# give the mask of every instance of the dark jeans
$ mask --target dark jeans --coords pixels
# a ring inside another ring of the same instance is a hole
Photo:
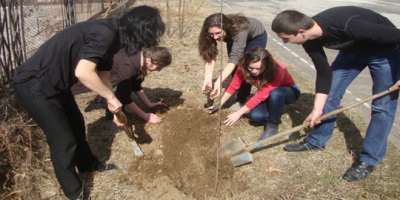
[[[257,122],[261,122],[265,121],[268,123],[278,125],[282,122],[281,117],[284,111],[285,104],[290,104],[295,102],[299,98],[300,92],[297,88],[293,87],[285,86],[281,86],[271,91],[269,97],[263,102],[258,105],[250,111],[251,119]]]
[[[100,164],[99,160],[93,155],[87,142],[85,136],[85,126],[83,116],[80,111],[71,92],[68,91],[53,98],[47,98],[44,94],[40,87],[40,82],[36,79],[32,79],[24,83],[14,84],[15,92],[18,99],[29,115],[34,119],[44,132],[50,149],[51,158],[54,168],[56,176],[66,196],[71,199],[77,199],[82,192],[82,185],[75,168],[76,166],[80,172],[87,172],[91,171]]]
[[[267,43],[267,33],[265,32],[261,35],[256,37],[251,40],[248,41],[244,50],[245,51],[257,46],[265,48]],[[241,86],[238,90],[236,98],[236,102],[238,102],[243,104],[246,102],[247,98],[250,94],[251,90],[251,84],[249,84],[245,82],[243,82]],[[229,43],[227,45],[227,49],[228,55],[229,55],[231,51],[232,45],[233,44]],[[233,77],[235,73],[238,68],[238,66],[237,65],[231,75]]]

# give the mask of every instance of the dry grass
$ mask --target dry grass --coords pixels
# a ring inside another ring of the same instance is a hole
[[[242,189],[231,187],[232,191],[224,197],[201,197],[206,199],[400,199],[400,174],[399,149],[389,143],[386,157],[365,181],[350,183],[340,178],[362,150],[362,141],[367,125],[351,110],[339,115],[338,121],[334,133],[325,150],[314,152],[294,153],[286,152],[282,149],[285,144],[301,140],[311,129],[303,130],[288,137],[281,138],[267,148],[254,153],[254,163],[234,169],[233,181],[245,183]],[[142,123],[137,117],[129,118],[135,122],[135,128],[152,136],[152,142],[140,144],[143,152],[150,156],[143,160],[134,159],[124,132],[118,129],[105,129],[101,117],[104,113],[101,106],[91,105],[95,96],[92,92],[76,97],[84,114],[88,129],[88,140],[97,156],[103,161],[117,163],[118,169],[106,173],[88,174],[83,176],[85,190],[89,191],[92,199],[192,199],[194,193],[181,191],[174,177],[156,176],[157,172],[150,174],[141,173],[136,167],[146,167],[143,163],[157,163],[161,158],[163,147],[163,127],[171,127],[164,124],[151,125]],[[36,127],[28,126],[23,113],[13,102],[12,91],[2,89],[2,95],[1,154],[1,175],[2,186],[0,199],[64,199],[53,172],[46,144],[40,130]],[[178,28],[178,0],[170,0],[171,16],[171,35],[163,39],[163,46],[169,47],[173,54],[173,64],[159,73],[151,73],[142,86],[151,100],[169,102],[171,110],[162,114],[165,123],[180,120],[178,115],[174,119],[168,118],[168,112],[173,113],[184,108],[192,112],[201,112],[204,104],[207,100],[200,90],[203,78],[203,62],[197,52],[197,37],[204,18],[210,14],[218,11],[201,1],[186,1],[184,35],[180,39]],[[289,65],[288,68],[302,92],[300,99],[295,103],[286,107],[280,131],[289,129],[300,124],[312,108],[314,88],[314,81],[307,79],[296,73],[295,68]],[[231,127],[221,126],[221,144],[226,144],[239,136],[248,142],[256,141],[264,126],[252,122],[247,118],[243,118]],[[144,1],[138,0],[135,6],[145,4],[158,7],[166,20],[166,13],[165,1],[148,0]],[[231,111],[223,110],[222,118]],[[212,127],[218,124],[207,124]],[[31,132],[32,140],[28,140]],[[215,77],[219,74],[216,69]],[[191,178],[196,182],[196,177]],[[32,143],[32,149],[28,146]],[[173,148],[179,149],[179,145]]]

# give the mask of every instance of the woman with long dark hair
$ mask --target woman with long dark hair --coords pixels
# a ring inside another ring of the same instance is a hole
[[[202,87],[202,92],[207,93],[211,92],[209,88],[213,88],[212,92],[210,93],[211,99],[215,99],[220,93],[220,76],[212,86],[212,81],[216,58],[218,54],[217,41],[226,42],[229,59],[222,73],[222,80],[223,82],[231,73],[232,77],[237,68],[237,63],[242,56],[243,52],[253,47],[258,46],[265,48],[267,41],[267,35],[264,27],[260,21],[256,19],[246,17],[240,14],[235,14],[225,15],[221,13],[215,13],[206,18],[203,23],[202,29],[199,36],[199,42],[198,46],[199,52],[205,62],[205,75]],[[239,105],[243,105],[246,101],[247,97],[250,93],[251,85],[244,83],[240,88],[237,95],[235,104],[230,108],[234,109]]]
[[[75,168],[80,172],[103,171],[114,168],[115,166],[102,164],[92,153],[85,137],[85,125],[83,117],[75,101],[71,88],[78,80],[88,88],[106,99],[113,114],[121,111],[122,104],[114,95],[109,78],[113,55],[121,48],[125,48],[129,56],[136,53],[143,47],[150,47],[158,44],[159,38],[163,35],[165,28],[158,9],[146,6],[138,6],[127,12],[119,19],[97,19],[79,23],[66,28],[55,35],[42,45],[35,54],[19,67],[13,79],[16,96],[21,104],[42,129],[46,136],[56,176],[66,196],[70,199],[83,199],[82,185]]]
[[[259,138],[258,140],[262,140],[277,134],[279,125],[281,122],[281,117],[283,113],[285,104],[290,104],[296,101],[300,95],[300,91],[285,66],[274,58],[272,56],[268,51],[260,47],[255,47],[247,51],[246,51],[238,63],[240,70],[237,70],[234,76],[221,99],[221,107],[240,86],[244,82],[246,82],[257,87],[258,90],[252,98],[250,98],[244,106],[235,112],[227,116],[227,119],[224,121],[225,125],[230,126],[240,119],[242,115],[250,111],[251,118],[257,122],[266,122],[263,134]],[[211,114],[219,109],[218,105],[207,108],[209,109]]]

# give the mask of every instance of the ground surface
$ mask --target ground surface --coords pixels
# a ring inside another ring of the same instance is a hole
[[[203,79],[203,62],[197,54],[197,37],[204,18],[217,11],[202,1],[191,1],[187,3],[186,16],[182,39],[177,36],[177,1],[170,1],[172,11],[171,16],[174,26],[170,31],[171,37],[165,37],[162,44],[171,49],[173,56],[173,64],[159,72],[150,73],[142,85],[151,102],[164,102],[170,107],[160,110],[149,110],[135,97],[135,102],[147,112],[154,112],[164,120],[157,124],[149,124],[133,114],[127,114],[130,125],[137,135],[139,145],[144,154],[143,158],[135,156],[129,139],[122,129],[114,126],[103,119],[105,103],[96,102],[96,96],[93,92],[75,96],[87,123],[87,139],[94,153],[101,161],[115,164],[118,169],[100,173],[82,174],[85,193],[96,199],[344,199],[375,198],[394,199],[400,197],[398,173],[392,173],[400,170],[398,158],[400,154],[399,150],[389,145],[388,155],[373,174],[364,182],[352,183],[343,180],[341,176],[361,151],[362,137],[367,125],[357,122],[358,118],[351,113],[339,114],[338,126],[326,150],[296,154],[283,151],[282,147],[293,140],[300,140],[308,130],[295,133],[277,140],[266,148],[254,153],[254,163],[245,166],[234,168],[229,158],[220,153],[217,161],[218,140],[221,146],[241,136],[248,143],[255,141],[262,132],[264,124],[256,124],[245,116],[232,127],[219,126],[219,121],[224,119],[232,111],[224,108],[220,114],[209,115],[204,109],[204,105],[208,103],[207,96],[201,93],[201,86]],[[313,94],[313,82],[298,75],[288,66],[289,70],[302,90],[302,95],[296,103],[286,107],[279,130],[286,130],[301,124],[303,120],[312,108]],[[38,192],[43,199],[60,199],[64,198],[52,171],[50,160],[48,159],[43,163],[45,175],[38,182],[41,186]],[[164,19],[167,18],[165,2],[146,1],[146,3],[160,8]],[[138,1],[136,5],[142,5],[144,1]]]

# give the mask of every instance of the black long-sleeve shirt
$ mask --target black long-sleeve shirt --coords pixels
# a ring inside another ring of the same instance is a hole
[[[375,51],[380,49],[384,49],[396,46],[400,43],[400,30],[395,27],[387,18],[373,11],[367,9],[351,6],[346,6],[342,7],[337,7],[326,10],[312,17],[315,22],[320,26],[323,32],[323,36],[314,40],[310,40],[303,44],[303,47],[311,58],[317,71],[316,90],[317,93],[321,93],[328,94],[330,89],[332,78],[332,72],[325,53],[323,47],[331,49],[356,51],[360,52]]]

